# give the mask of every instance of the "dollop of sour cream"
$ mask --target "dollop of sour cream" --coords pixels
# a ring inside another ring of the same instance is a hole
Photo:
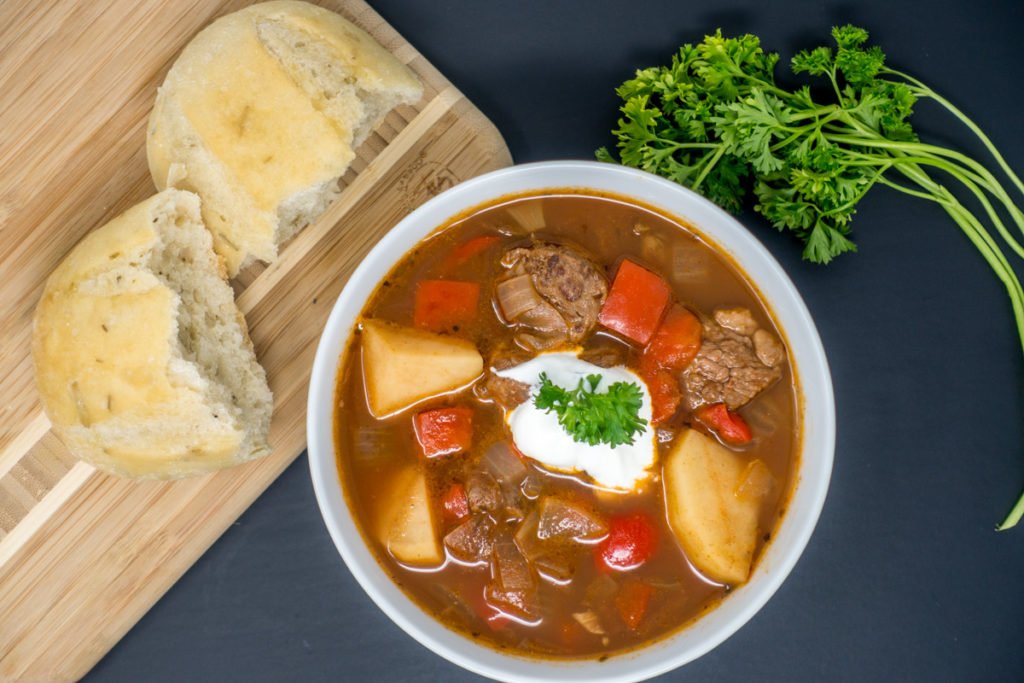
[[[584,472],[600,486],[620,490],[631,490],[650,475],[656,458],[657,447],[654,430],[651,425],[652,410],[649,389],[640,376],[623,366],[603,368],[579,359],[575,354],[567,352],[553,352],[542,354],[524,363],[496,372],[500,376],[530,385],[530,398],[510,412],[506,418],[516,447],[527,456],[554,470],[573,473]],[[635,434],[633,443],[612,447],[603,443],[595,445],[575,441],[559,424],[557,414],[536,408],[534,401],[541,384],[540,376],[543,372],[553,384],[569,389],[575,389],[580,381],[590,375],[599,375],[601,380],[597,387],[598,392],[607,391],[608,386],[617,382],[635,383],[641,387],[643,401],[638,416],[648,422],[643,431]]]

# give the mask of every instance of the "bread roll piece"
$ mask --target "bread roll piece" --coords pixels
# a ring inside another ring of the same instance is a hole
[[[200,202],[196,194],[170,189],[149,198],[85,237],[56,269],[47,282],[35,315],[32,347],[38,390],[55,431],[74,454],[106,471],[130,477],[177,478],[208,472],[267,454],[272,399],[262,367],[257,362],[247,328],[200,217]]]
[[[186,46],[160,87],[149,123],[147,149],[150,171],[158,188],[175,187],[194,191],[203,198],[203,219],[214,236],[214,247],[224,258],[230,277],[254,260],[273,261],[281,243],[321,214],[339,192],[338,181],[354,157],[354,150],[394,106],[419,101],[423,88],[414,74],[368,35],[335,13],[303,2],[284,0],[254,5],[214,21]]]

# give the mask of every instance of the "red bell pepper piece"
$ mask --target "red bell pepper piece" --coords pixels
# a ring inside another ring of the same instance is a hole
[[[481,253],[494,244],[498,242],[501,238],[496,235],[483,235],[469,240],[453,249],[447,256],[442,263],[441,270],[444,272],[449,272],[461,266],[477,255]]]
[[[655,549],[656,531],[649,517],[643,513],[635,513],[628,515],[610,518],[608,536],[596,546],[596,557],[599,569],[624,571],[633,569],[641,565],[653,556]]]
[[[467,323],[475,317],[477,312],[480,292],[480,284],[473,282],[464,282],[448,280],[425,280],[418,283],[416,289],[413,322],[416,327],[435,332],[442,332]]]
[[[671,294],[669,286],[661,277],[627,259],[622,262],[613,281],[606,300],[599,315],[599,322],[606,327],[642,345],[646,345],[654,333],[670,300]]]
[[[725,442],[732,445],[742,446],[750,442],[752,438],[752,432],[749,426],[741,416],[730,410],[722,403],[703,406],[694,411],[694,417],[700,422],[717,433],[720,438]]]
[[[453,407],[430,410],[418,413],[414,418],[414,427],[417,439],[425,456],[429,458],[469,450],[472,444],[473,431],[472,420],[473,410],[467,407]]]
[[[621,589],[614,599],[615,605],[624,623],[631,629],[636,630],[646,613],[653,590],[652,586],[646,582],[631,580],[622,585]]]
[[[456,482],[449,486],[441,501],[443,516],[448,523],[455,523],[465,518],[470,512],[467,495],[463,483]]]
[[[642,356],[639,369],[639,374],[644,380],[651,395],[652,405],[652,424],[658,424],[669,419],[676,413],[681,397],[678,381],[672,373],[659,367],[646,356]]]
[[[661,368],[668,370],[679,371],[685,369],[697,354],[701,348],[703,327],[698,318],[688,310],[680,306],[675,306],[668,313],[655,332],[644,352],[644,356]]]

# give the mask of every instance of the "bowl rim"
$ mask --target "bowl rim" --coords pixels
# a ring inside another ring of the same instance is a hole
[[[506,681],[577,680],[596,681],[639,681],[670,671],[705,654],[736,632],[766,604],[795,566],[809,542],[828,493],[835,449],[835,403],[830,371],[821,340],[806,305],[788,276],[767,249],[736,219],[694,191],[643,171],[601,162],[569,160],[515,165],[469,179],[426,201],[391,228],[365,256],[339,294],[321,334],[312,369],[307,402],[307,448],[312,483],[324,522],[346,566],[366,593],[390,619],[422,645],[455,664],[483,676]],[[559,660],[524,657],[487,648],[440,624],[397,588],[367,546],[351,515],[336,468],[333,434],[333,396],[342,353],[366,300],[386,274],[418,242],[451,219],[476,206],[485,205],[509,194],[569,188],[608,193],[646,205],[695,227],[700,235],[728,254],[765,301],[790,346],[799,379],[804,420],[799,466],[788,508],[750,579],[713,609],[671,635],[636,650],[601,661],[590,659]],[[550,182],[549,177],[579,178],[579,182]]]

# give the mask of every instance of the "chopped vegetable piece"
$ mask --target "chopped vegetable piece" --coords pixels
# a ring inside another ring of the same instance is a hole
[[[444,336],[412,328],[399,326],[371,318],[362,323],[362,359],[367,398],[373,416],[380,417],[402,409],[422,399],[459,388],[477,378],[483,370],[483,360],[475,346],[467,340]]]
[[[412,466],[400,472],[385,484],[385,506],[378,518],[380,541],[396,559],[407,564],[424,566],[441,564],[443,557],[424,472],[417,466]]]
[[[636,629],[646,613],[653,590],[650,584],[642,581],[632,580],[623,584],[618,594],[614,600],[617,609],[624,623],[631,629]]]
[[[740,500],[760,502],[775,487],[775,479],[767,465],[760,459],[755,459],[748,464],[741,477],[740,482],[736,489],[735,494]]]
[[[507,441],[499,441],[490,446],[479,463],[485,475],[489,474],[497,484],[498,498],[495,511],[503,510],[515,516],[521,517],[521,509],[525,502],[522,486],[529,471],[521,459],[511,448]]]
[[[460,452],[468,451],[472,444],[473,432],[473,410],[468,407],[451,407],[430,410],[418,413],[414,419],[414,427],[417,439],[424,455],[429,458]]]
[[[692,429],[679,436],[665,460],[663,473],[669,522],[687,557],[699,571],[710,579],[735,586],[747,580],[759,536],[758,523],[761,500],[744,500],[735,494],[748,464],[744,458],[730,451],[710,437]]]
[[[559,582],[569,581],[573,575],[572,555],[566,543],[540,539],[538,535],[538,525],[539,515],[537,510],[532,510],[522,522],[516,532],[514,538],[516,544],[525,557],[539,572]]]
[[[519,456],[515,454],[507,441],[498,441],[488,448],[481,461],[482,466],[492,475],[499,484],[507,484],[515,487],[519,486],[528,473],[528,469]]]
[[[469,506],[468,499],[464,485],[462,483],[456,482],[449,487],[442,499],[442,509],[446,521],[450,523],[459,521],[468,516],[470,511]]]
[[[461,561],[472,563],[480,562],[488,559],[492,552],[494,540],[494,523],[485,515],[474,515],[447,534],[444,538],[444,545],[452,556]]]
[[[394,430],[384,424],[375,421],[370,424],[361,426],[356,429],[353,440],[353,458],[365,463],[386,461],[402,451]]]
[[[676,306],[671,309],[657,329],[644,352],[644,358],[664,369],[677,371],[685,369],[697,354],[701,346],[703,326],[697,317],[685,308]]]
[[[518,225],[528,232],[533,232],[542,229],[546,226],[542,203],[534,201],[526,201],[512,204],[505,207],[508,213]]]
[[[504,537],[495,541],[492,552],[491,565],[492,580],[485,589],[485,594],[489,603],[498,609],[514,616],[527,619],[534,619],[540,611],[537,601],[537,586],[531,566],[510,537]]]
[[[610,570],[624,571],[634,569],[641,565],[653,556],[655,549],[656,532],[652,523],[645,513],[634,513],[626,516],[615,517],[609,520],[609,536],[597,546],[598,566]]]
[[[647,345],[657,328],[671,297],[670,288],[661,277],[627,259],[623,261],[619,267],[599,316],[599,322],[606,327],[640,344]]]
[[[575,621],[589,633],[595,635],[605,635],[605,632],[596,613],[591,610],[571,614]]]
[[[678,381],[674,375],[667,370],[654,367],[652,362],[643,358],[640,365],[639,373],[644,380],[651,395],[652,407],[652,424],[659,424],[669,419],[676,413],[681,400],[681,395]]]
[[[529,274],[523,274],[500,281],[496,285],[495,294],[502,313],[507,320],[514,321],[524,314],[540,306],[544,303],[533,284]]]
[[[535,582],[528,562],[511,538],[506,537],[497,541],[494,545],[492,553],[492,577],[500,588],[506,591],[526,590],[535,588]]]
[[[624,630],[614,600],[619,592],[619,583],[608,572],[600,571],[598,575],[585,589],[581,606],[587,608],[597,614],[603,627],[610,633],[620,632]]]
[[[500,237],[496,235],[483,235],[469,240],[453,249],[444,260],[441,267],[442,272],[450,272],[454,269],[458,268],[499,241]]]
[[[728,444],[740,446],[749,443],[752,438],[752,432],[744,419],[736,413],[730,410],[722,403],[702,406],[694,411],[694,417],[700,422],[717,433],[720,438]]]
[[[470,322],[476,315],[479,301],[480,285],[474,282],[464,282],[449,280],[425,280],[418,283],[416,288],[414,314],[414,327],[435,332],[447,331]]]
[[[539,502],[539,517],[537,535],[539,539],[568,539],[577,540],[596,539],[607,533],[607,525],[599,516],[583,507],[556,496],[548,496]]]

